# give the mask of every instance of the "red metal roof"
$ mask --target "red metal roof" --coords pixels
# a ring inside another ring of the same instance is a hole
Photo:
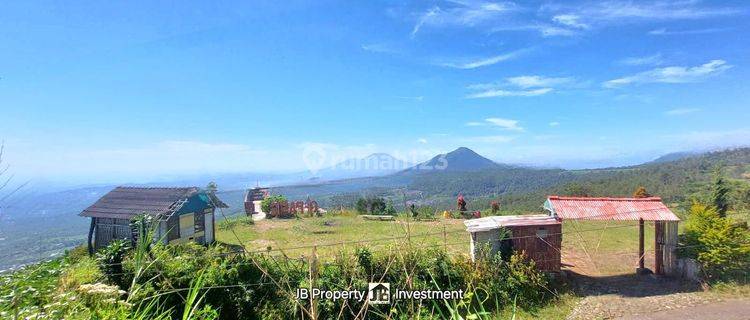
[[[544,206],[554,216],[564,219],[593,220],[637,220],[642,219],[648,221],[679,221],[679,218],[668,208],[664,205],[659,197],[639,198],[610,198],[576,197],[549,196]]]

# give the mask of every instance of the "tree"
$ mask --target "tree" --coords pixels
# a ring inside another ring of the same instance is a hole
[[[569,196],[588,197],[592,195],[592,191],[590,186],[580,184],[576,183],[571,183],[566,186],[563,191],[565,195]]]
[[[212,181],[210,182],[209,182],[205,188],[208,193],[214,194],[218,191],[218,187],[216,183]]]
[[[500,208],[500,205],[498,201],[492,201],[490,205],[491,205],[491,211],[493,215],[495,215],[499,212]]]
[[[636,198],[646,198],[651,197],[651,196],[643,186],[639,186],[633,194],[633,197]]]
[[[711,195],[711,203],[716,210],[720,217],[726,217],[726,214],[729,208],[729,196],[730,190],[728,185],[724,178],[718,169],[714,178],[712,194]]]
[[[381,197],[375,197],[370,199],[370,213],[373,214],[382,214],[385,212],[386,208],[386,204],[385,200]]]
[[[367,214],[369,205],[368,204],[367,199],[363,198],[359,198],[356,202],[355,207],[356,211],[360,214]]]

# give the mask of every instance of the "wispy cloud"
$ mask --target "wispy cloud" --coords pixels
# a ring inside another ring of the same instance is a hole
[[[701,81],[709,77],[714,76],[732,67],[723,60],[713,60],[701,65],[692,67],[676,66],[654,69],[628,76],[607,81],[603,83],[603,87],[613,88],[620,87],[631,84],[650,83],[684,83]]]
[[[419,138],[418,137],[417,142],[423,144],[427,144],[428,142],[428,140],[424,138]]]
[[[516,120],[500,118],[488,118],[484,120],[497,127],[499,127],[506,130],[517,131],[523,131],[524,129],[518,125],[520,121]]]
[[[700,111],[700,109],[696,108],[677,108],[675,109],[669,110],[664,113],[665,115],[672,116],[676,116],[688,114],[693,113]]]
[[[548,77],[533,75],[522,75],[524,76],[509,77],[500,82],[497,82],[471,85],[467,87],[469,90],[476,91],[467,95],[466,98],[510,97],[526,97],[543,95],[552,92],[557,88],[573,86],[576,82],[574,78],[566,77]]]
[[[588,29],[590,26],[587,24],[580,22],[580,16],[573,14],[562,14],[556,15],[552,18],[552,21],[565,26],[577,29]]]
[[[420,102],[424,100],[424,96],[397,96],[397,98],[405,100],[411,100]]]
[[[576,32],[572,29],[580,31],[608,25],[629,24],[627,23],[675,20],[692,20],[740,14],[746,11],[744,9],[732,7],[702,5],[700,1],[684,0],[665,0],[650,2],[641,2],[622,0],[605,1],[593,2],[587,5],[549,4],[544,5],[540,8],[540,12],[550,14],[552,22],[564,27],[571,33]]]
[[[515,58],[527,50],[518,50],[515,51],[486,58],[484,58],[472,61],[462,62],[447,62],[437,63],[439,65],[452,68],[463,69],[473,69],[492,65]]]
[[[662,64],[664,61],[661,53],[657,53],[649,56],[637,57],[631,57],[620,60],[619,63],[627,65],[636,66],[643,66],[645,65],[654,66]]]
[[[665,28],[658,28],[660,29],[655,29],[648,32],[649,35],[659,36],[676,35],[702,34],[707,34],[728,31],[733,29],[731,28],[708,28],[700,29],[678,30],[669,30]]]
[[[419,15],[416,23],[412,29],[411,36],[413,37],[425,27],[430,26],[438,27],[449,26],[474,26],[496,18],[510,11],[514,10],[517,6],[511,2],[453,2],[450,7],[445,8],[441,8],[437,6],[428,9]]]
[[[379,53],[394,54],[399,53],[399,51],[391,46],[383,43],[372,43],[370,44],[363,44],[361,47],[362,50],[375,53]]]
[[[553,88],[539,88],[541,89],[527,90],[506,90],[500,89],[492,90],[488,90],[467,95],[466,98],[479,98],[502,97],[527,97],[543,95],[553,91]]]
[[[488,126],[510,131],[524,131],[523,127],[519,126],[519,121],[517,120],[494,117],[490,117],[492,118],[487,118],[482,121],[474,121],[465,123],[468,126]]]
[[[560,123],[556,121],[552,121],[554,122],[550,122],[549,125],[551,127],[556,127],[560,125]]]

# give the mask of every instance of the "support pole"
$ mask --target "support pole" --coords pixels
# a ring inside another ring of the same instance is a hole
[[[95,222],[96,218],[92,217],[91,219],[87,242],[87,247],[89,255],[93,255],[94,251],[93,245],[92,242],[92,237],[94,233],[95,226]]]
[[[644,221],[641,217],[641,219],[639,219],[639,239],[638,256],[639,256],[637,273],[641,273],[644,269]]]

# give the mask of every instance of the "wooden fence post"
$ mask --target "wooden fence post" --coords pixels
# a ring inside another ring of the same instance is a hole
[[[309,290],[310,294],[310,314],[312,320],[317,320],[318,316],[316,301],[312,295],[312,291],[318,276],[318,266],[317,247],[313,246],[311,254],[309,259],[310,277],[310,286]]]

